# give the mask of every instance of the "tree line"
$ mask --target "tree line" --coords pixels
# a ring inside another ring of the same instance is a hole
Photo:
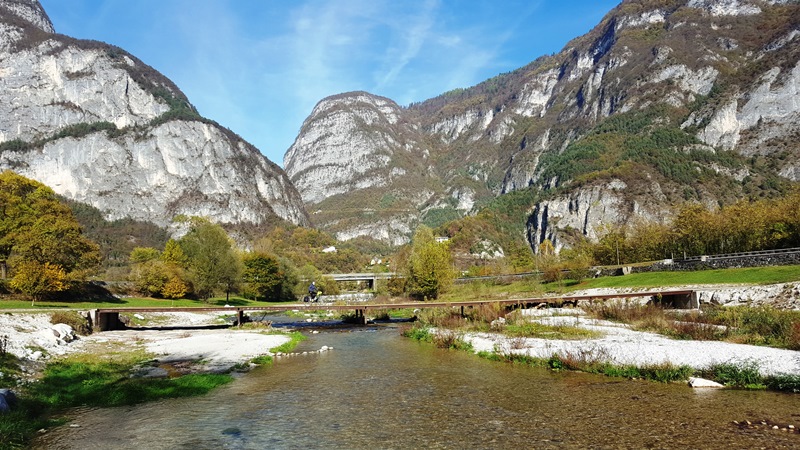
[[[291,226],[276,226],[243,251],[221,226],[199,217],[178,217],[179,226],[186,232],[178,239],[169,239],[162,245],[136,246],[126,256],[126,278],[137,294],[164,299],[193,298],[204,300],[221,293],[229,297],[233,292],[255,300],[284,301],[297,299],[311,280],[315,280],[325,294],[337,294],[339,289],[335,281],[323,277],[324,273],[390,269],[387,263],[370,266],[370,252],[386,252],[387,248],[369,240],[357,240],[343,245],[323,231]],[[0,174],[0,293],[12,291],[28,296],[34,302],[82,285],[91,277],[118,267],[102,267],[102,260],[112,255],[117,262],[123,259],[118,253],[104,251],[86,235],[68,203],[47,186],[9,171]],[[413,246],[399,258],[392,258],[392,269],[404,274],[393,286],[421,298],[436,298],[452,279],[452,262],[447,246],[436,242],[430,229],[423,226],[415,237]],[[96,214],[88,214],[93,220],[91,226],[98,228]]]
[[[603,236],[597,243],[581,242],[574,246],[574,253],[589,253],[596,264],[606,264],[631,263],[669,258],[778,249],[800,247],[800,190],[796,190],[782,198],[753,201],[745,200],[717,209],[712,209],[697,203],[688,203],[681,206],[670,223],[662,224],[643,220],[617,227],[607,227]]]

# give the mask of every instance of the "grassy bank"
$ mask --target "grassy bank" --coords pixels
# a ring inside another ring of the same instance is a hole
[[[250,306],[258,306],[279,305],[286,304],[279,302],[258,302],[240,297],[232,297],[227,300],[223,297],[211,299],[207,301],[184,299],[173,300],[165,299],[130,297],[123,297],[113,300],[92,302],[79,300],[71,301],[51,301],[45,300],[36,302],[32,307],[30,300],[0,299],[0,309],[27,309],[39,309],[43,310],[72,308],[77,309],[84,309],[130,307],[203,307],[221,307],[226,305],[243,307]]]
[[[645,289],[665,288],[688,285],[713,285],[717,284],[732,285],[760,285],[800,281],[800,266],[781,266],[735,269],[704,270],[700,271],[636,273],[627,275],[596,278],[578,281],[566,279],[560,282],[542,283],[536,275],[521,279],[508,279],[476,280],[455,285],[451,291],[441,298],[445,301],[460,301],[484,299],[521,298],[553,294],[563,294],[578,290],[601,288],[622,288]]]
[[[619,378],[649,380],[666,383],[679,382],[688,382],[689,377],[700,377],[718,382],[728,387],[746,389],[765,389],[793,393],[800,393],[800,375],[789,375],[785,374],[762,376],[757,365],[753,363],[731,364],[718,364],[699,370],[688,366],[665,363],[639,366],[610,364],[606,360],[605,355],[596,351],[586,351],[563,354],[555,354],[548,358],[539,358],[515,353],[477,352],[477,356],[494,361],[538,367],[556,371],[567,370],[586,372]],[[473,347],[464,337],[464,332],[450,329],[440,329],[435,332],[428,326],[418,325],[404,329],[403,335],[413,339],[434,344],[438,347],[456,350],[474,351]]]
[[[766,307],[721,307],[709,306],[700,311],[681,313],[669,311],[652,304],[644,305],[633,302],[604,302],[586,306],[582,308],[595,318],[629,324],[635,330],[659,333],[676,339],[697,340],[714,340],[742,344],[759,345],[800,351],[800,311],[778,310]]]
[[[674,337],[686,339],[719,339],[730,336],[730,342],[768,345],[781,348],[800,349],[800,312],[775,310],[767,308],[718,308],[709,313],[672,316],[665,310],[653,305],[641,305],[632,303],[602,303],[589,308],[591,314],[598,318],[620,321],[631,324],[634,329],[659,332]],[[608,363],[609,358],[602,350],[588,349],[571,353],[559,353],[545,359],[511,353],[491,352],[479,352],[480,356],[491,360],[518,363],[557,370],[573,370],[634,379],[645,379],[663,382],[687,381],[689,377],[700,377],[714,380],[727,386],[751,389],[768,389],[796,393],[800,392],[800,375],[761,376],[758,367],[752,364],[721,364],[698,370],[685,366],[662,364],[639,366],[621,366]],[[563,325],[551,326],[535,322],[515,312],[507,314],[497,306],[487,305],[473,310],[463,316],[452,308],[424,310],[419,316],[420,321],[402,331],[405,336],[434,344],[438,347],[473,351],[472,345],[465,338],[466,333],[491,332],[505,336],[511,349],[525,349],[525,338],[555,339],[588,339],[599,337],[597,332],[574,326]],[[710,323],[700,323],[701,319]]]
[[[15,388],[19,399],[17,407],[10,414],[0,415],[0,449],[13,449],[26,448],[40,429],[59,425],[65,422],[59,415],[66,409],[81,406],[106,407],[132,405],[162,399],[204,395],[210,391],[233,380],[231,374],[191,374],[166,378],[148,378],[130,377],[135,369],[152,361],[152,356],[142,351],[111,351],[105,354],[76,354],[48,363],[38,381]],[[13,374],[19,372],[18,360],[12,354],[4,354],[0,359],[0,373]],[[291,340],[271,351],[290,351],[305,338],[301,333],[289,333]],[[253,362],[260,364],[269,364],[272,360],[270,356],[254,358]],[[3,381],[12,385],[14,379],[4,375]]]

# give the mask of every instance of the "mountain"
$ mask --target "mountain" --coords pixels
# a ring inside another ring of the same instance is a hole
[[[9,169],[46,184],[65,197],[88,204],[102,211],[107,219],[132,218],[166,226],[178,215],[205,216],[218,223],[256,225],[285,220],[301,226],[309,223],[301,198],[284,172],[236,134],[214,122],[200,116],[177,86],[164,76],[120,48],[99,42],[80,40],[57,34],[41,5],[35,0],[0,0],[0,169]]]
[[[396,242],[406,241],[418,222],[433,225],[470,213],[508,193],[523,190],[535,193],[519,236],[525,235],[532,249],[548,238],[560,249],[576,233],[597,240],[608,224],[622,224],[635,220],[667,221],[679,203],[696,202],[715,207],[741,199],[777,195],[800,178],[800,95],[800,3],[787,0],[627,0],[608,13],[594,29],[568,43],[560,53],[539,58],[528,65],[466,89],[458,89],[404,108],[387,99],[361,92],[338,95],[322,100],[310,115],[284,159],[284,167],[306,203],[314,223],[344,239],[363,234]]]

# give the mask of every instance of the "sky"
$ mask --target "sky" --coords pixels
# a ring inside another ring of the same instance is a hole
[[[271,161],[283,166],[283,157],[316,103],[328,96],[351,91],[365,91],[392,99],[402,106],[428,99],[453,89],[470,87],[496,75],[520,68],[540,56],[559,52],[568,41],[590,30],[621,0],[201,0],[40,0],[58,33],[78,38],[96,40],[119,46],[173,80],[202,115],[229,128],[257,147]]]

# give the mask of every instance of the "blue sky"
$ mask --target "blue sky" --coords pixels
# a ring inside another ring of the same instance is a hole
[[[542,55],[559,52],[568,41],[590,30],[619,0],[259,0],[40,0],[59,34],[106,42],[127,50],[174,81],[203,115],[233,130],[261,150],[272,161],[282,166],[284,153],[293,142],[303,122],[318,101],[327,96],[350,91],[362,90],[387,97],[404,106],[433,97],[451,89],[469,87],[493,76],[519,68]]]

